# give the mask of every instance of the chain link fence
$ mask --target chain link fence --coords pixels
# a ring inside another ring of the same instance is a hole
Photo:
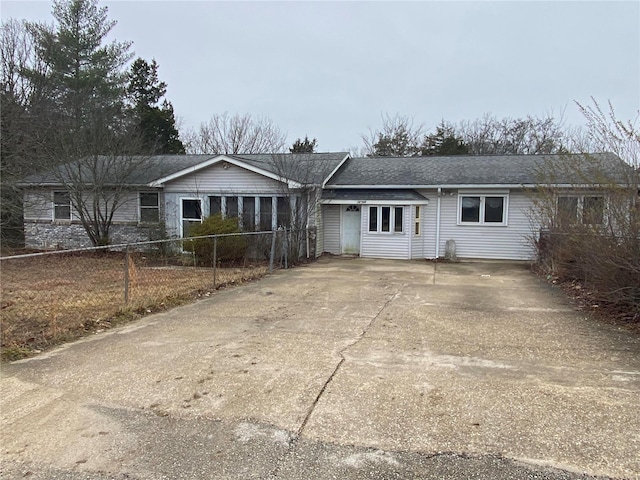
[[[315,229],[298,231],[284,230],[268,232],[216,235],[111,246],[107,248],[92,248],[19,255],[0,258],[2,293],[0,308],[2,359],[15,359],[91,332],[100,331],[139,316],[210,295],[218,289],[260,278],[274,270],[314,259]]]

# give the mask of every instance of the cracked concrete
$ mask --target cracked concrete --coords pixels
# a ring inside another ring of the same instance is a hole
[[[528,478],[573,479],[592,475],[615,478],[640,478],[640,341],[629,334],[586,318],[572,307],[560,292],[542,284],[521,265],[494,263],[441,264],[329,258],[306,267],[278,273],[259,282],[218,293],[210,299],[147,318],[129,326],[82,340],[35,358],[2,366],[0,432],[2,478],[137,479],[178,478],[434,478]]]

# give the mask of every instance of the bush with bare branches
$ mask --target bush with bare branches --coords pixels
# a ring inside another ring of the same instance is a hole
[[[618,315],[640,322],[640,168],[640,133],[631,122],[617,121],[612,105],[605,113],[594,99],[592,106],[578,105],[587,120],[587,129],[579,138],[583,149],[606,151],[616,154],[604,157],[585,154],[580,162],[571,161],[569,155],[564,162],[553,164],[545,163],[540,170],[540,185],[535,197],[534,222],[541,227],[540,239],[536,242],[541,266],[562,280],[578,281],[585,285],[594,304],[610,307]],[[571,185],[558,186],[559,178],[571,178]],[[587,189],[584,185],[596,185]]]

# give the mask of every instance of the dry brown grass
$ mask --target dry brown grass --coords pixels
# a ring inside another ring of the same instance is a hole
[[[132,256],[128,266],[129,284],[129,297],[126,305],[124,293],[125,262],[123,253],[105,253],[48,255],[21,259],[14,258],[1,261],[1,292],[0,328],[2,360],[12,360],[33,354],[61,343],[135,319],[142,315],[187,302],[227,285],[240,283],[263,276],[269,271],[265,265],[246,265],[240,268],[218,268],[216,272],[216,286],[213,285],[213,268],[184,266],[174,260],[172,265],[166,259],[162,262],[139,255]]]

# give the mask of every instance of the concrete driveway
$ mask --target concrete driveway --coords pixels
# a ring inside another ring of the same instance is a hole
[[[314,264],[279,273],[252,284],[216,293],[211,299],[145,318],[129,326],[91,337],[29,360],[2,366],[1,417],[2,478],[51,479],[342,478],[505,479],[530,478],[568,479],[588,477],[640,478],[640,340],[611,326],[598,324],[573,308],[560,292],[541,283],[522,265],[494,263],[440,264],[362,259],[324,258]]]

